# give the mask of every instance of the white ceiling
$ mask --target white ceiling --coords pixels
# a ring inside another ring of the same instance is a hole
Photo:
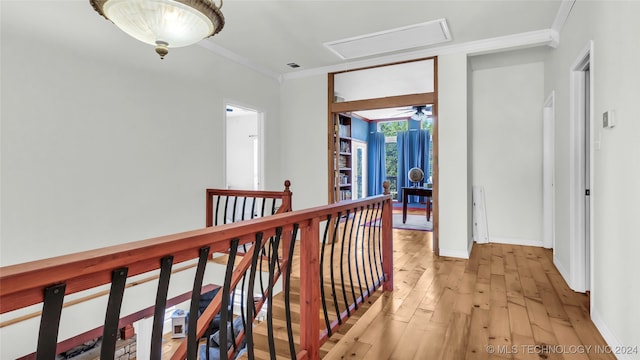
[[[351,63],[340,58],[323,45],[324,43],[445,18],[453,40],[443,44],[433,45],[428,49],[436,49],[440,46],[454,46],[486,39],[532,32],[551,28],[562,0],[507,0],[497,1],[475,0],[466,1],[452,0],[441,1],[423,0],[353,0],[331,1],[309,0],[226,0],[222,8],[226,21],[224,29],[215,36],[201,41],[200,45],[276,77],[313,69],[340,66],[349,67]],[[107,51],[117,51],[118,43],[124,38],[119,29],[96,13],[87,0],[1,0],[3,27],[38,33],[54,42],[70,43],[96,53],[96,57]],[[286,65],[291,62],[299,64],[301,68],[293,69]],[[139,47],[154,51],[149,45],[140,42]],[[167,56],[181,56],[176,49]]]
[[[245,58],[258,63],[263,67],[280,74],[341,64],[346,62],[325,47],[324,43],[387,30],[443,18],[447,20],[452,40],[445,45],[455,45],[479,40],[523,33],[551,28],[560,7],[561,0],[511,0],[495,1],[475,0],[467,1],[453,0],[441,1],[423,0],[419,1],[363,0],[324,1],[313,0],[267,1],[227,0],[222,9],[227,22],[221,33],[204,41],[211,42]],[[286,65],[291,62],[299,64],[302,68],[292,69]]]

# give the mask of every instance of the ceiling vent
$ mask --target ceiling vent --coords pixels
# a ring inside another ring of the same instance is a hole
[[[412,49],[420,48],[452,40],[451,35],[445,18],[436,20],[389,30],[326,43],[323,44],[341,58],[346,60]]]

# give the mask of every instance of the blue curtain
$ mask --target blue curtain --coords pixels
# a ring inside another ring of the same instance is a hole
[[[425,174],[425,178],[423,182],[427,182],[430,171],[430,163],[429,158],[431,142],[430,135],[428,130],[409,130],[411,131],[398,132],[397,136],[398,158],[398,164],[397,187],[399,196],[398,200],[402,200],[401,188],[415,185],[408,179],[408,173],[411,168],[416,167],[422,169]],[[418,196],[409,196],[408,203],[416,203],[420,200]],[[421,186],[424,184],[417,184]]]
[[[368,162],[369,166],[368,177],[368,196],[383,194],[384,191],[382,183],[386,178],[385,151],[385,135],[379,132],[374,132],[369,134],[368,149]]]

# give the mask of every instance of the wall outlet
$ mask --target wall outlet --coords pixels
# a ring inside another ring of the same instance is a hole
[[[616,125],[616,121],[613,110],[610,110],[603,113],[603,128],[612,128]]]

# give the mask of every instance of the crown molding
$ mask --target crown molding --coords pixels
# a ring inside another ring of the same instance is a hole
[[[557,47],[559,43],[560,33],[576,0],[563,0],[551,28],[479,40],[456,44],[442,46],[361,60],[344,62],[338,64],[296,71],[282,74],[271,70],[247,58],[237,54],[211,41],[202,41],[197,44],[214,53],[258,72],[281,83],[286,80],[322,75],[329,73],[351,70],[361,68],[436,56],[458,53],[465,53],[471,56],[529,47],[544,46]]]
[[[473,41],[457,44],[449,45],[392,55],[378,57],[364,60],[348,62],[328,66],[302,70],[295,72],[282,74],[283,80],[287,80],[327,74],[327,73],[336,72],[411,60],[428,57],[458,53],[465,53],[472,56],[497,52],[514,49],[539,46],[547,46],[556,47],[559,41],[559,37],[558,32],[552,29],[540,30]]]
[[[566,21],[567,20],[576,0],[563,0],[560,5],[560,6],[553,23],[551,27],[554,30],[559,34],[563,28]]]
[[[540,30],[450,45],[392,55],[377,57],[369,59],[349,62],[286,73],[278,73],[255,62],[250,59],[237,54],[211,41],[202,41],[197,44],[214,53],[258,72],[281,83],[285,80],[308,77],[330,73],[386,64],[454,53],[465,53],[472,56],[514,49],[539,46],[549,46],[554,48],[558,46],[562,29],[568,18],[576,0],[562,0],[551,28]]]
[[[256,63],[248,58],[244,57],[233,52],[208,40],[199,41],[198,45],[216,54],[226,58],[234,62],[247,67],[256,71],[261,74],[271,78],[281,83],[283,80],[282,74],[273,71],[261,65]]]

